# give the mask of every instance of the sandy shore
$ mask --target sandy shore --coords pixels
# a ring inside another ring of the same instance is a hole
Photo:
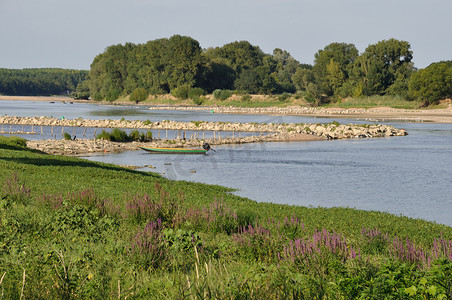
[[[367,109],[361,108],[351,108],[347,109],[341,108],[319,108],[295,106],[283,107],[245,108],[218,106],[202,106],[198,107],[178,106],[160,106],[152,107],[151,109],[195,110],[207,110],[216,113],[255,114],[280,115],[296,115],[311,116],[325,118],[343,118],[372,121],[381,122],[408,122],[419,123],[423,122],[444,123],[452,123],[452,104],[448,104],[448,107],[443,109],[397,109],[386,107],[371,108]],[[20,96],[0,96],[0,100],[20,100],[43,101],[69,101],[89,103],[99,103],[99,102],[83,100],[76,100],[66,97],[42,97]],[[132,103],[114,103],[117,104],[125,104],[132,105]]]

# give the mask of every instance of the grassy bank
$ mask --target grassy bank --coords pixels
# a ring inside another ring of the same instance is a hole
[[[434,223],[381,213],[342,208],[310,208],[260,203],[232,195],[227,188],[182,181],[171,181],[152,173],[145,173],[71,157],[51,156],[25,148],[22,139],[0,137],[0,298],[117,298],[302,298],[316,299],[329,298],[380,298],[389,294],[397,298],[452,297],[452,228]]]
[[[200,96],[201,101],[197,103],[191,99],[182,100],[168,95],[156,96],[152,96],[140,103],[148,105],[178,105],[195,106],[199,105],[208,106],[229,106],[250,108],[259,107],[276,107],[299,106],[312,106],[313,104],[306,101],[302,94],[285,94],[281,95],[233,95],[229,98],[225,100],[215,99],[212,95]],[[418,109],[423,106],[423,102],[419,100],[408,100],[398,96],[375,96],[356,98],[349,98],[334,100],[329,103],[320,105],[321,107],[352,108],[369,108],[386,107],[402,109]],[[448,104],[436,104],[428,107],[429,109],[446,108]],[[113,102],[120,103],[130,103],[129,98],[121,98]]]

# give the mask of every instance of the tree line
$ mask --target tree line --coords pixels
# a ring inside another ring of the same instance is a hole
[[[430,104],[440,99],[452,96],[452,69],[451,62],[443,62],[435,63],[422,70],[417,70],[412,62],[413,52],[408,42],[394,39],[384,40],[368,46],[362,54],[354,45],[349,43],[332,43],[315,53],[314,65],[300,63],[289,52],[277,48],[270,54],[266,54],[258,47],[246,41],[234,42],[218,47],[203,50],[198,42],[191,37],[176,35],[168,39],[160,39],[137,45],[131,43],[110,46],[102,53],[96,56],[92,64],[89,78],[84,85],[84,90],[97,100],[114,100],[122,96],[130,95],[136,100],[144,99],[150,94],[171,94],[186,98],[192,89],[194,95],[213,92],[217,90],[235,90],[252,94],[276,94],[301,92],[307,100],[318,103],[346,97],[359,97],[377,95],[392,95],[410,99],[419,98]]]
[[[85,71],[51,68],[10,69],[0,68],[0,94],[9,95],[21,95],[25,96],[36,95],[59,95],[68,94],[76,91],[77,86],[87,78],[89,72]]]
[[[179,98],[196,98],[207,93],[212,93],[223,99],[233,91],[248,94],[300,94],[308,101],[316,104],[351,97],[356,98],[375,95],[389,95],[398,96],[408,100],[421,99],[427,105],[434,103],[438,100],[452,97],[452,61],[436,62],[421,70],[416,69],[412,61],[414,55],[409,42],[395,39],[383,40],[368,46],[361,54],[352,43],[332,43],[317,51],[312,65],[300,63],[287,51],[277,48],[270,54],[266,54],[258,47],[246,41],[236,41],[220,47],[202,49],[198,41],[188,36],[175,35],[171,37],[153,40],[143,44],[128,43],[109,46],[106,50],[95,57],[88,71],[53,69],[32,69],[16,70],[0,69],[0,93],[12,95],[32,95],[73,93],[75,98],[113,101],[121,97],[129,96],[130,100],[138,102],[144,100],[150,95],[171,94]]]

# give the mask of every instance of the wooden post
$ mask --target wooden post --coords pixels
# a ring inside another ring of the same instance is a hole
[[[204,134],[204,130],[202,133],[202,139],[204,140],[205,139]]]
[[[34,126],[32,124],[31,129],[31,133],[34,133]]]
[[[22,133],[24,133],[24,124],[22,127]]]
[[[218,136],[220,142],[221,140],[221,132],[219,130]]]
[[[85,137],[85,135],[87,128],[85,128],[83,133],[83,137]]]
[[[75,126],[73,130],[73,135],[72,135],[74,138],[75,134]]]
[[[183,140],[186,140],[186,133],[187,132],[183,131]]]
[[[64,127],[62,125],[62,136],[64,136]]]
[[[43,135],[43,126],[41,126],[41,135]]]
[[[97,127],[96,129],[95,127],[94,135],[93,133],[94,138],[96,138]]]
[[[213,140],[215,141],[216,136],[215,135],[215,131],[213,131]]]
[[[160,129],[158,129],[158,139],[160,139]]]
[[[168,133],[166,128],[166,139],[168,139]]]

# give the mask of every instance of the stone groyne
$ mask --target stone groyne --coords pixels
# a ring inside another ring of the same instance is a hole
[[[201,139],[199,134],[192,134],[190,138],[185,139],[185,133],[172,140],[164,139],[155,139],[146,146],[175,147],[200,147],[204,141],[212,145],[262,142],[339,139],[399,136],[408,135],[405,130],[382,124],[368,124],[364,125],[331,123],[326,124],[292,123],[288,124],[272,123],[238,123],[193,121],[189,122],[163,121],[156,122],[144,121],[112,120],[64,119],[59,119],[47,117],[25,117],[2,116],[0,122],[3,131],[3,125],[42,126],[73,127],[82,127],[134,129],[193,131],[205,131],[214,132],[213,138]],[[76,154],[97,152],[133,150],[139,149],[139,145],[147,145],[135,142],[129,143],[117,143],[94,139],[90,140],[80,139],[75,141],[59,140],[54,140],[47,140],[29,141],[28,145],[32,148],[41,150],[45,152],[59,154]],[[240,136],[240,132],[254,132],[257,134],[250,136]],[[225,135],[221,136],[221,132],[229,132],[234,134]]]

